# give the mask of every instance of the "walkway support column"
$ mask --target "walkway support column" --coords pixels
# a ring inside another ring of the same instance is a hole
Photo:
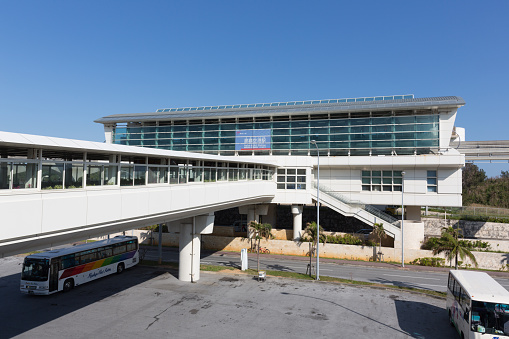
[[[259,222],[260,215],[264,216],[268,214],[269,205],[267,204],[261,204],[257,205],[251,205],[243,206],[239,207],[239,214],[247,214],[247,227],[251,221],[254,221]],[[248,238],[252,238],[252,233],[249,228],[248,226],[247,229],[247,236]]]
[[[200,278],[200,268],[201,234],[210,234],[213,232],[214,218],[213,212],[208,214],[186,219],[186,222],[180,224],[179,247],[179,280],[187,282],[197,282]]]
[[[291,209],[293,216],[293,240],[296,241],[300,239],[302,234],[302,220],[303,206],[301,205],[293,205],[292,204]]]
[[[194,263],[193,256],[193,223],[180,223],[179,242],[179,281],[190,282],[192,281],[192,267]]]
[[[421,206],[406,206],[405,209],[406,209],[405,213],[406,217],[406,219],[420,222],[421,220]]]
[[[163,225],[165,224],[159,224],[158,227],[158,264],[161,264],[162,262],[162,233]]]

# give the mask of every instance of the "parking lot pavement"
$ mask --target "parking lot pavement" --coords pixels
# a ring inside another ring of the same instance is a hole
[[[194,284],[177,281],[176,272],[140,266],[78,287],[68,293],[59,293],[48,296],[27,296],[19,293],[19,266],[16,260],[4,261],[0,258],[0,298],[2,302],[0,317],[2,324],[1,338],[158,338],[166,337],[179,338],[257,338],[261,337],[306,338],[311,336],[342,338],[405,338],[409,337],[428,338],[454,338],[455,332],[449,325],[445,309],[445,300],[408,292],[352,286],[339,284],[268,277],[267,282],[259,282],[252,277],[243,274],[202,272],[200,281]]]

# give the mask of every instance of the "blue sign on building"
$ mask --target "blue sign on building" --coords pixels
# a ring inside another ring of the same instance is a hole
[[[239,151],[244,150],[271,150],[271,129],[260,129],[258,130],[240,130],[236,131],[236,141],[235,150]]]

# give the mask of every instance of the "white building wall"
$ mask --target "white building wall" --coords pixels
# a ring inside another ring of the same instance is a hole
[[[336,192],[350,199],[374,205],[401,205],[401,192],[397,191],[391,192],[376,192],[362,191],[362,183],[361,178],[362,170],[382,170],[405,171],[404,182],[404,199],[405,205],[425,206],[461,206],[462,202],[461,195],[461,168],[464,164],[464,156],[454,150],[450,150],[444,154],[411,156],[373,156],[351,157],[320,157],[320,185],[326,186]],[[316,180],[316,169],[317,161],[316,157],[288,157],[274,156],[269,159],[276,161],[278,166],[288,166],[288,168],[300,168],[307,164],[307,173],[311,173],[311,166],[313,166],[312,176],[308,174],[307,191],[294,190],[277,190],[276,197],[272,202],[286,204],[308,204],[312,203],[310,196],[311,190],[315,190],[312,186],[312,180]],[[427,170],[437,170],[438,192],[427,192]]]
[[[439,125],[439,129],[440,133],[439,138],[439,145],[440,149],[445,149],[449,148],[451,138],[456,116],[457,109],[455,109],[447,113],[443,112],[440,112]]]

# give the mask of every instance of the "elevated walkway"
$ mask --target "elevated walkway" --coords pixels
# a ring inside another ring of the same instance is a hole
[[[0,213],[2,220],[0,227],[0,257],[7,256],[78,241],[89,238],[167,222],[178,221],[186,230],[190,227],[194,235],[212,233],[214,211],[251,204],[271,202],[276,192],[276,185],[272,178],[275,166],[270,162],[248,157],[231,157],[128,146],[5,132],[0,132]],[[184,239],[183,244],[192,240]]]
[[[345,216],[353,217],[371,226],[375,223],[381,223],[383,226],[387,234],[396,240],[400,238],[401,234],[401,228],[399,220],[387,214],[372,206],[363,203],[359,201],[354,201],[334,191],[330,188],[324,185],[319,185],[320,197],[320,203]],[[312,197],[316,202],[317,198],[317,191],[312,191]],[[317,189],[317,183],[313,181],[313,187]]]

